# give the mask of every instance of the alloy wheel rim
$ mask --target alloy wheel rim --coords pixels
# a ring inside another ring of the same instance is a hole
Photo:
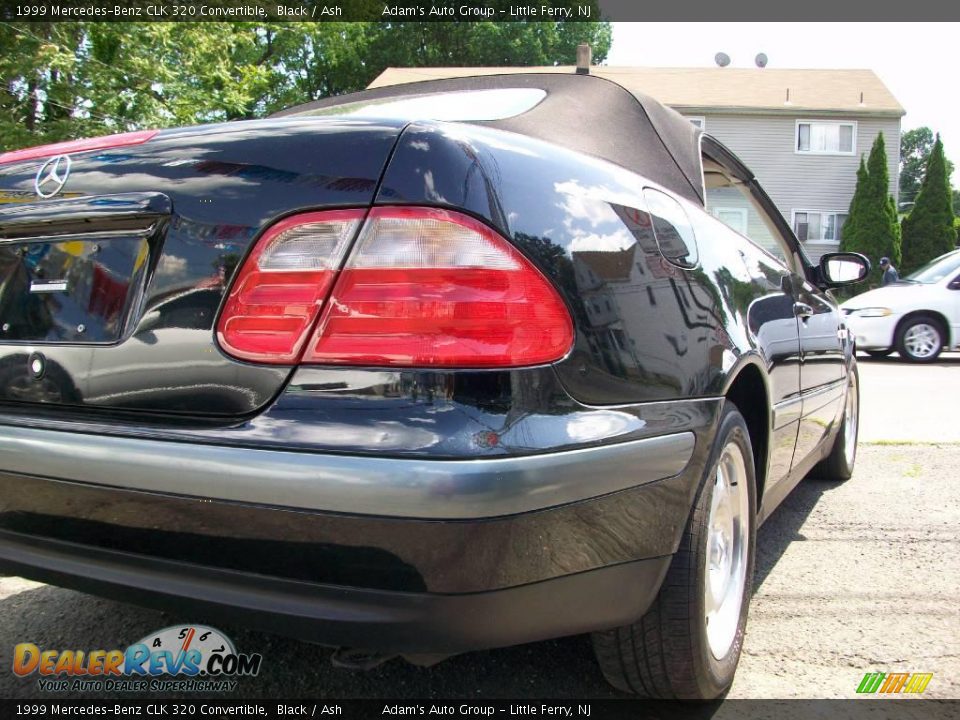
[[[928,323],[919,323],[910,327],[906,332],[904,336],[904,344],[909,354],[915,357],[923,359],[932,356],[938,348],[940,344],[940,335],[937,329]]]
[[[712,655],[719,661],[727,656],[734,642],[739,624],[746,578],[749,536],[749,502],[747,486],[746,465],[742,451],[736,443],[730,442],[724,448],[716,467],[708,524],[706,571],[704,590],[705,619],[707,640]]]

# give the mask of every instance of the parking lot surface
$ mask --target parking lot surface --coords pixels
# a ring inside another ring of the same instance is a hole
[[[858,363],[862,388],[861,424],[861,441],[960,442],[960,353],[944,353],[935,363],[928,365],[910,365],[900,361],[896,354],[884,359],[873,359],[861,354]]]
[[[960,359],[949,358],[933,367],[908,366],[894,361],[866,361],[861,364],[864,439],[854,477],[844,484],[805,479],[759,532],[755,588],[743,657],[730,697],[761,698],[849,698],[866,672],[933,672],[926,697],[960,697],[960,449],[960,443],[950,443],[960,425],[949,411],[960,397]],[[580,637],[455,657],[431,668],[417,668],[396,660],[365,674],[332,668],[328,649],[218,623],[215,618],[180,617],[13,578],[0,579],[0,697],[40,697],[35,679],[18,679],[10,672],[12,647],[21,641],[58,649],[122,648],[154,631],[173,624],[207,622],[230,634],[241,652],[261,652],[265,661],[258,677],[242,679],[231,697],[418,698],[618,697],[596,669],[588,638]],[[917,418],[942,434],[925,436],[914,427]],[[906,444],[888,444],[904,438],[893,432],[913,433]]]

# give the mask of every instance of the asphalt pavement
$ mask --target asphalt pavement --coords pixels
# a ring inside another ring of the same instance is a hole
[[[858,362],[862,390],[860,438],[866,442],[960,442],[960,353],[944,353],[936,362],[928,365],[911,365],[900,360],[897,354],[879,360],[860,354]]]

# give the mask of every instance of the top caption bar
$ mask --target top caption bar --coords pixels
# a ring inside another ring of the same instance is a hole
[[[766,21],[851,21],[859,24],[851,32],[868,33],[869,21],[937,21],[960,20],[960,3],[947,3],[940,0],[914,0],[907,4],[892,0],[809,0],[803,3],[772,3],[767,0],[685,0],[681,3],[658,0],[552,0],[524,2],[497,0],[394,0],[0,0],[0,20],[11,22],[65,22],[88,21],[115,22],[172,22],[238,21],[329,22],[359,21],[386,22],[574,22],[616,21],[643,22],[664,21],[737,22]]]
[[[99,0],[0,0],[0,18],[9,21],[46,22],[55,21],[181,21],[192,22],[215,21],[289,21],[312,22],[345,21],[498,21],[589,22],[603,20],[598,1],[564,2],[550,1],[525,3],[469,0],[456,2],[428,2],[352,0],[331,1],[317,0]]]

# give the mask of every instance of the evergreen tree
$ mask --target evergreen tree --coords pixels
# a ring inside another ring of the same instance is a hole
[[[906,203],[915,203],[935,141],[934,132],[927,126],[904,131],[901,136],[900,150],[899,201],[902,205]],[[945,163],[948,179],[952,173],[953,165],[948,158]],[[956,199],[953,206],[958,207]]]
[[[893,244],[895,248],[896,258],[896,263],[902,263],[902,231],[899,214],[897,207],[897,203],[891,195],[887,195],[887,216],[891,219],[893,234]],[[889,256],[893,263],[894,254]]]
[[[904,219],[902,224],[903,244],[903,272],[911,272],[934,258],[955,248],[957,240],[951,190],[942,143],[938,135],[929,156],[924,175],[915,204],[909,216]]]
[[[868,279],[871,284],[880,284],[879,258],[887,256],[895,266],[899,267],[901,256],[901,237],[895,202],[889,194],[889,174],[883,136],[880,132],[874,142],[865,167],[861,158],[861,168],[858,172],[858,181],[848,218],[842,229],[842,246],[844,250],[864,253],[871,261],[874,267]]]
[[[868,183],[868,177],[864,159],[861,155],[860,163],[857,173],[857,181],[854,194],[848,212],[847,218],[842,227],[841,232],[840,251],[856,251],[854,238],[856,237],[856,225]]]

